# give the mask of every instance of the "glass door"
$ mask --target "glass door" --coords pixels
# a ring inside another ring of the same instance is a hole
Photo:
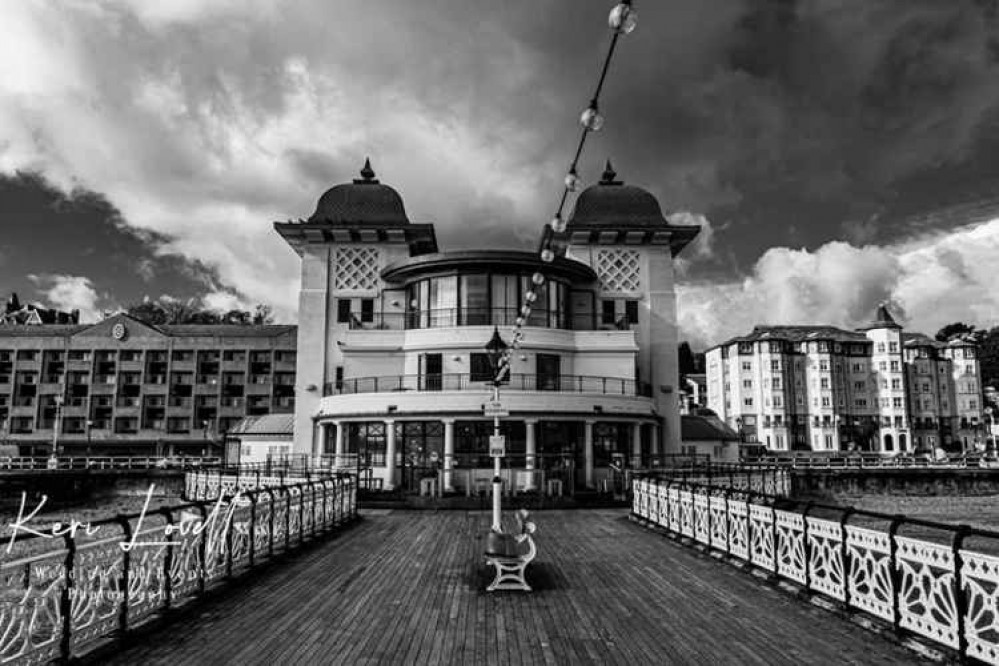
[[[442,387],[442,353],[429,353],[421,355],[421,372],[420,383],[423,389],[429,391],[439,391]]]
[[[551,354],[542,354],[538,353],[536,357],[537,367],[536,386],[537,390],[559,391],[560,387],[560,356]]]

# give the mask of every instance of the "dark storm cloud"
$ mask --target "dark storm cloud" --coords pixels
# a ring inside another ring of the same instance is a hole
[[[203,264],[176,254],[161,253],[169,239],[161,234],[128,228],[114,207],[102,195],[78,189],[67,195],[55,189],[37,174],[20,173],[12,177],[0,177],[0,199],[3,203],[3,234],[0,238],[0,282],[4,294],[17,291],[25,301],[38,298],[37,287],[48,280],[33,279],[28,276],[64,275],[86,277],[97,291],[99,307],[110,308],[140,300],[147,295],[156,297],[168,290],[170,295],[184,298],[199,297],[219,282],[216,273]]]

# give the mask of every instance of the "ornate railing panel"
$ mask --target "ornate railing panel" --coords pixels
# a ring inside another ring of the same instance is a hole
[[[913,539],[896,536],[896,559],[900,572],[898,598],[901,626],[954,648],[958,647],[958,625],[957,610],[954,595],[954,557],[950,547]]]
[[[287,487],[249,491],[210,502],[201,501],[160,509],[154,513],[122,516],[91,522],[89,534],[81,528],[75,535],[55,536],[49,531],[40,536],[24,531],[15,537],[5,556],[0,556],[0,664],[33,664],[78,657],[108,638],[118,636],[173,607],[177,607],[216,584],[269,559],[280,551],[294,548],[356,517],[355,478],[344,475]]]
[[[777,542],[777,573],[801,584],[805,583],[807,574],[805,556],[804,515],[779,509],[775,514]]]
[[[890,543],[890,536],[884,532],[853,526],[846,526],[846,533],[848,565],[848,585],[850,604],[889,621],[893,620],[893,589],[891,572]]]
[[[810,504],[801,511],[780,497],[738,490],[733,483],[727,487],[652,477],[634,479],[635,515],[689,541],[725,553],[893,624],[896,630],[913,633],[956,651],[960,655],[999,665],[999,556],[963,549],[965,537],[989,539],[992,548],[999,552],[999,533],[841,507]],[[952,543],[943,544],[898,535],[906,522],[952,533]],[[889,524],[887,531],[847,523],[853,516],[866,516]],[[808,515],[814,509],[840,511],[839,520]]]
[[[824,519],[809,517],[806,520],[807,526],[809,559],[807,568],[809,573],[809,585],[814,589],[840,601],[846,600],[846,581],[843,568],[843,549],[842,528],[839,523]]]
[[[965,619],[965,635],[967,643],[967,654],[971,656],[993,664],[999,663],[999,602],[999,557],[961,550],[960,555],[962,562],[960,571],[968,610]]]

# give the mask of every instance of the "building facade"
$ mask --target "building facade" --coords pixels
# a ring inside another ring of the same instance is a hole
[[[737,337],[706,352],[708,407],[739,432],[743,441],[760,443],[772,450],[908,452],[934,450],[960,451],[973,449],[982,440],[983,416],[977,352],[973,342],[958,340],[943,344],[921,335],[904,333],[884,305],[879,307],[874,321],[855,332],[828,326],[757,326],[749,335]]]
[[[309,220],[274,224],[302,260],[298,340],[298,399],[295,412],[295,451],[311,455],[358,456],[389,487],[411,487],[425,473],[439,471],[445,491],[458,491],[489,476],[488,440],[494,425],[484,414],[494,372],[485,346],[496,331],[509,344],[515,320],[524,316],[524,338],[500,391],[510,473],[526,489],[539,482],[539,472],[557,473],[581,487],[595,487],[612,463],[642,467],[663,451],[679,451],[676,317],[672,258],[696,235],[698,227],[669,225],[654,197],[640,188],[624,185],[609,168],[600,182],[581,193],[561,241],[561,256],[544,265],[535,253],[499,250],[439,253],[433,225],[409,222],[399,193],[378,181],[367,163],[359,179],[327,190]],[[528,292],[534,297],[529,316],[522,315]],[[534,280],[543,269],[543,284]]]
[[[297,327],[293,326],[185,325],[152,326],[120,313],[93,325],[0,326],[0,431],[4,444],[17,444],[22,455],[48,455],[55,449],[66,455],[156,455],[218,453],[226,432],[245,416],[294,411]]]

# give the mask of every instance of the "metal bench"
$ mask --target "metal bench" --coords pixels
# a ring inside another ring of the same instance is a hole
[[[519,527],[519,534],[507,534],[491,532],[487,535],[486,546],[486,564],[495,567],[495,576],[491,584],[486,588],[489,592],[500,590],[533,591],[525,577],[526,567],[537,555],[537,547],[531,535],[536,531],[536,523],[527,520],[529,513],[522,508],[516,515]]]

